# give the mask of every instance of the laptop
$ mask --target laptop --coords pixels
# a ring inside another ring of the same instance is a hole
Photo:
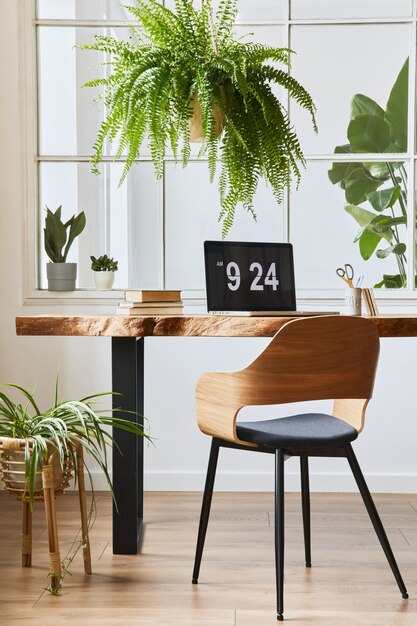
[[[297,311],[294,271],[293,250],[292,244],[285,243],[204,241],[204,249],[207,305],[208,313],[219,315],[286,316],[309,316],[328,314],[335,314],[335,312]]]

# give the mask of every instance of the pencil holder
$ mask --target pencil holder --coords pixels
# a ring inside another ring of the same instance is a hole
[[[361,301],[362,299],[361,288],[345,288],[345,303],[344,314],[351,316],[361,316]]]

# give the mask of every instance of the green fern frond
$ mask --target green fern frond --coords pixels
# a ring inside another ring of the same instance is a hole
[[[287,48],[277,48],[257,43],[249,42],[237,44],[229,53],[235,55],[239,58],[244,58],[247,65],[258,66],[268,60],[284,64],[286,67],[290,68],[290,54],[295,52]]]
[[[193,104],[195,97],[201,107],[204,139],[200,148],[200,156],[207,156],[210,181],[214,180],[218,163],[221,163],[219,182],[220,208],[219,220],[223,223],[221,236],[226,236],[232,226],[239,204],[255,218],[254,199],[260,180],[264,179],[271,188],[277,203],[281,202],[286,188],[299,183],[304,160],[302,149],[287,112],[272,88],[277,85],[286,90],[291,98],[309,113],[316,131],[315,106],[310,95],[289,72],[291,49],[277,48],[254,42],[242,42],[234,37],[233,28],[237,13],[237,0],[220,0],[217,10],[213,15],[212,0],[204,0],[201,10],[196,10],[190,0],[175,0],[175,13],[156,0],[133,0],[134,4],[127,7],[139,23],[127,42],[101,35],[83,48],[100,52],[110,57],[110,77],[89,81],[85,86],[102,87],[107,114],[99,129],[92,159],[93,171],[97,172],[107,142],[118,141],[116,153],[118,158],[127,153],[120,184],[124,181],[132,165],[139,157],[141,146],[147,141],[157,177],[163,176],[166,145],[170,145],[176,161],[179,157],[186,167],[191,155],[189,122],[193,115]],[[214,115],[215,110],[222,112],[224,125],[220,133]]]
[[[267,65],[262,65],[262,75],[268,80],[284,87],[288,90],[290,97],[294,99],[298,104],[309,112],[311,116],[314,130],[317,132],[317,126],[315,118],[316,107],[310,95],[300,84],[299,82],[290,75],[283,71]],[[258,69],[254,71],[258,74]]]
[[[237,2],[234,0],[220,0],[215,20],[216,35],[219,42],[224,45],[229,40],[232,38],[233,27],[237,16]]]
[[[176,13],[186,37],[188,39],[192,42],[197,43],[197,38],[196,36],[198,31],[197,24],[198,19],[196,11],[189,0],[174,0],[175,4]]]

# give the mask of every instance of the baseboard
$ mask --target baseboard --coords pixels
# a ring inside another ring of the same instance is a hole
[[[257,492],[274,491],[274,478],[272,473],[264,472],[222,472],[218,471],[216,478],[215,490],[227,492]],[[146,472],[145,477],[145,491],[200,491],[204,488],[205,474],[196,472]],[[370,491],[376,493],[417,493],[417,475],[411,474],[396,475],[374,474],[366,474],[366,478]],[[347,473],[332,474],[310,472],[310,487],[312,492],[356,492],[357,488],[352,476]],[[285,486],[287,491],[300,491],[300,478],[298,473],[287,471],[285,475]],[[98,471],[93,473],[94,486],[96,490],[108,490],[108,486],[102,473]]]

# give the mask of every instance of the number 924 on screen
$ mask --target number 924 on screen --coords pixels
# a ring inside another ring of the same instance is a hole
[[[250,285],[250,291],[264,291],[265,288],[272,288],[273,291],[276,291],[280,281],[277,278],[276,263],[272,262],[268,268],[264,268],[260,262],[252,262],[249,267],[249,271],[251,280]],[[238,263],[232,261],[227,264],[226,269],[226,274],[228,279],[227,286],[232,291],[238,291],[241,285],[241,271]]]

